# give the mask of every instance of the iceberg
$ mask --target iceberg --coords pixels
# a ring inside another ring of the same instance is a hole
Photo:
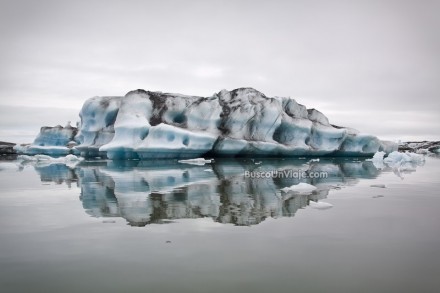
[[[61,156],[65,156],[69,154],[72,154],[73,150],[72,148],[76,145],[75,138],[77,132],[77,128],[71,126],[70,122],[64,127],[58,125],[54,127],[41,127],[40,132],[32,144],[28,145],[15,145],[14,148],[15,151],[20,154],[33,155],[42,155]]]
[[[23,154],[37,154],[60,155],[74,154],[84,157],[105,157],[113,160],[136,159],[191,159],[203,157],[258,157],[339,156],[372,156],[379,151],[390,153],[397,150],[397,144],[380,140],[376,137],[350,128],[332,125],[324,114],[315,109],[308,109],[291,98],[285,97],[268,97],[253,88],[240,88],[231,91],[223,90],[208,97],[204,97],[139,90],[132,91],[123,96],[93,97],[85,102],[79,114],[81,119],[78,128],[68,127],[42,128],[40,134],[30,146],[16,150]]]

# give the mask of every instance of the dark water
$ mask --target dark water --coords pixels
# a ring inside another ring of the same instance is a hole
[[[20,164],[14,161],[0,162],[0,292],[291,292],[438,292],[440,284],[440,159],[428,158],[423,166],[408,165],[399,169],[378,169],[370,162],[359,159],[330,159],[313,162],[306,160],[220,160],[202,167],[169,161],[84,162],[74,165],[40,163]],[[326,172],[327,178],[302,179],[292,178],[245,178],[245,171],[269,171],[273,170],[301,170],[309,172]],[[316,187],[314,191],[294,193],[279,190],[303,181]]]

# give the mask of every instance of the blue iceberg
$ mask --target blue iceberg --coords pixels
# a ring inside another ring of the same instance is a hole
[[[324,114],[315,109],[308,109],[291,98],[283,97],[268,97],[253,88],[240,88],[231,91],[223,90],[209,97],[204,97],[139,90],[131,91],[126,96],[102,97],[95,97],[86,101],[80,112],[81,121],[77,129],[72,127],[43,129],[33,144],[17,149],[20,153],[63,155],[71,153],[87,157],[106,157],[113,160],[124,159],[155,159],[159,158],[186,159],[201,157],[241,157],[246,156],[257,157],[334,156],[372,156],[379,151],[390,153],[397,150],[397,144],[380,140],[373,135],[365,134],[353,129],[332,125]]]

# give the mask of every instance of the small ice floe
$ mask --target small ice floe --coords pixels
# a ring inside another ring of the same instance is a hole
[[[75,162],[81,161],[84,159],[71,154],[68,155],[63,157],[59,157],[55,158],[47,155],[36,155],[32,156],[26,155],[18,155],[17,160],[21,161],[25,161],[46,162],[62,162],[60,163]]]
[[[376,168],[378,169],[382,169],[384,168],[384,164],[383,160],[384,156],[386,153],[382,151],[379,151],[375,153],[372,159],[367,159],[367,161],[371,161]]]
[[[374,195],[376,196],[372,196],[372,198],[381,198],[385,196],[383,195]]]
[[[309,201],[309,206],[312,208],[322,210],[328,209],[333,207],[333,205],[329,203],[321,201],[315,202],[313,201]]]
[[[203,171],[208,172],[213,172],[213,170],[211,169],[206,169]]]
[[[289,186],[291,187],[285,187],[279,190],[286,193],[291,192],[293,192],[302,194],[306,194],[311,193],[315,190],[318,189],[314,186],[306,183],[298,183],[300,184]]]
[[[257,162],[255,162],[255,165],[259,165],[263,162],[261,161]]]
[[[370,187],[382,188],[386,188],[387,187],[383,184],[372,184],[374,185],[370,185]]]
[[[425,161],[425,160],[424,156],[420,154],[410,153],[409,152],[403,153],[395,151],[395,152],[390,153],[383,161],[392,167],[394,166],[392,165],[401,165],[404,163],[409,162],[420,163]]]
[[[314,159],[312,159],[308,161],[310,163],[314,162],[318,162],[321,160],[318,158]]]
[[[420,154],[412,153],[408,152],[402,153],[404,152],[393,151],[395,152],[391,152],[386,158],[384,152],[376,152],[372,159],[369,159],[369,161],[372,161],[375,167],[379,169],[384,169],[385,165],[394,169],[394,170],[398,170],[402,171],[407,170],[414,170],[415,166],[422,165],[425,161],[424,155]]]
[[[38,157],[36,156],[23,155],[19,155],[18,157],[17,155],[17,160],[20,161],[24,162],[31,161],[37,161],[38,159]]]
[[[209,159],[199,158],[194,158],[196,159],[192,159],[178,160],[179,163],[189,164],[201,166],[205,165],[206,163],[210,163],[214,160]]]

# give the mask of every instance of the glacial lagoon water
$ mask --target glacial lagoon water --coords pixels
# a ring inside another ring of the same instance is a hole
[[[89,161],[78,164],[0,162],[0,292],[407,292],[439,292],[440,283],[440,159],[428,156],[423,166],[410,165],[400,169],[379,168],[371,162],[356,158],[322,159],[318,162],[307,159],[266,159],[220,160],[201,166],[179,163],[175,161]],[[245,172],[268,172],[291,170],[326,172],[328,178],[253,178],[245,176]],[[285,192],[281,189],[301,182],[315,186],[316,190],[308,192]]]

